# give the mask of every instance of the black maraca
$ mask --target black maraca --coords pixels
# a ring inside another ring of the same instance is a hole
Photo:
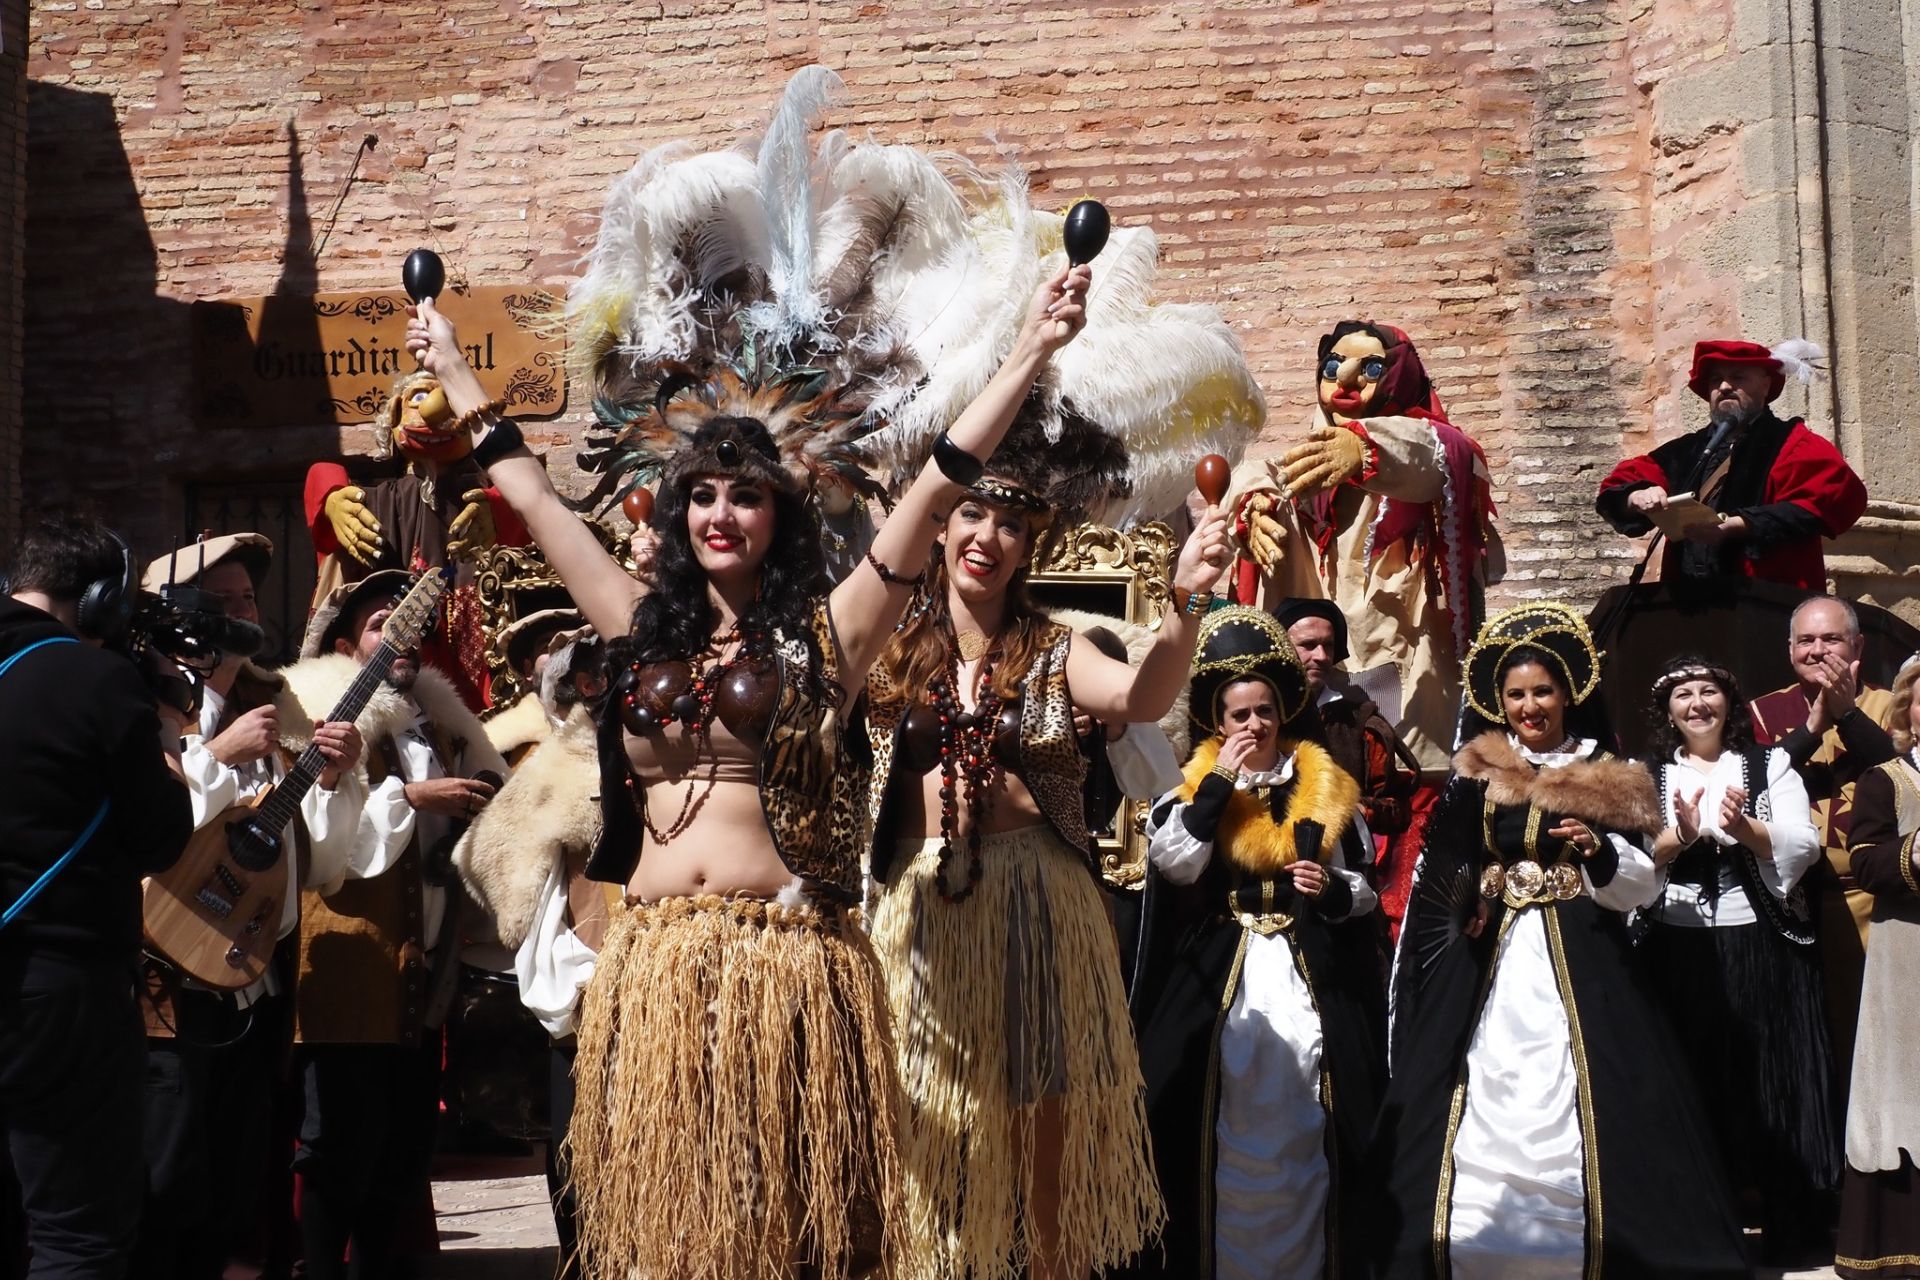
[[[1093,200],[1081,200],[1072,206],[1065,218],[1063,238],[1070,265],[1077,266],[1091,262],[1102,251],[1110,235],[1111,221],[1108,212],[1102,204]]]
[[[425,299],[437,297],[445,285],[445,272],[442,260],[433,250],[418,247],[408,255],[403,266],[402,276],[403,288],[411,300],[416,304]]]

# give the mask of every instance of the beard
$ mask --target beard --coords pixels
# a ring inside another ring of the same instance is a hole
[[[418,660],[411,657],[396,658],[385,677],[385,684],[402,694],[410,693],[416,682],[419,673]]]
[[[1715,405],[1710,411],[1710,423],[1715,430],[1727,427],[1737,428],[1743,426],[1757,416],[1757,411],[1747,412],[1730,403]]]

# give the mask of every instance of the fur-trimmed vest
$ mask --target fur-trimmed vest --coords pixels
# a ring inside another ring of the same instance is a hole
[[[524,755],[517,770],[460,839],[452,858],[470,898],[493,919],[499,941],[511,950],[520,946],[532,926],[550,869],[591,851],[600,835],[599,780],[594,722],[586,705],[575,705],[562,726]]]
[[[551,736],[552,725],[537,693],[529,692],[484,720],[487,735],[493,746],[516,769],[532,750]]]
[[[385,873],[371,879],[351,879],[303,893],[296,1038],[307,1043],[415,1043],[429,1015],[430,987],[426,953],[443,941],[453,947],[458,939],[425,939],[421,853],[416,836],[400,859]],[[446,775],[469,777],[485,769],[506,775],[507,764],[489,742],[486,731],[442,673],[423,666],[408,699],[383,683],[355,722],[366,742],[363,763],[371,786],[388,776],[384,762],[390,739],[413,724],[417,710],[426,714],[433,748]],[[303,708],[331,708],[360,672],[357,661],[338,654],[306,659],[282,673]],[[311,721],[290,727],[312,734]]]
[[[1223,813],[1214,838],[1215,851],[1237,867],[1258,877],[1272,877],[1297,860],[1295,827],[1302,819],[1317,822],[1322,830],[1318,860],[1330,862],[1357,809],[1361,795],[1359,785],[1324,748],[1308,740],[1281,744],[1282,752],[1293,751],[1294,783],[1285,797],[1282,814],[1276,816],[1266,795],[1236,788]],[[1217,761],[1224,740],[1216,736],[1200,744],[1183,770],[1185,781],[1175,794],[1188,804]]]

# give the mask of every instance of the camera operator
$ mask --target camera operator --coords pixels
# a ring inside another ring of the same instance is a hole
[[[0,663],[15,660],[0,679],[0,913],[14,913],[0,929],[0,1122],[21,1189],[35,1280],[125,1276],[142,1203],[141,1139],[144,1044],[134,987],[141,935],[140,877],[171,866],[192,830],[190,804],[176,760],[184,716],[160,709],[133,661],[101,646],[124,630],[135,594],[129,548],[98,521],[62,517],[33,526],[15,552],[0,603]]]
[[[148,1062],[145,1131],[147,1197],[133,1272],[144,1280],[217,1280],[254,1224],[278,1221],[268,1197],[277,1192],[291,1204],[291,1177],[272,1128],[276,1087],[291,1083],[286,1068],[292,1041],[292,985],[298,944],[286,941],[263,977],[240,992],[214,992],[180,976],[170,963],[150,952],[147,961]],[[235,806],[254,802],[285,777],[291,754],[316,743],[327,764],[281,837],[287,853],[277,938],[289,940],[300,921],[300,889],[326,884],[344,875],[367,794],[358,729],[345,721],[306,727],[329,709],[304,705],[283,673],[267,671],[248,659],[264,645],[255,595],[271,564],[273,544],[261,533],[243,532],[206,539],[150,563],[141,583],[162,622],[152,642],[206,669],[197,724],[189,725],[181,758],[197,829],[209,827]]]

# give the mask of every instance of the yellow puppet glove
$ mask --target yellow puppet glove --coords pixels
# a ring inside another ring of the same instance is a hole
[[[349,485],[330,492],[323,501],[323,512],[342,551],[364,565],[373,565],[382,550],[380,524],[366,505],[364,489]]]
[[[1279,462],[1283,481],[1292,497],[1304,498],[1352,479],[1361,474],[1367,463],[1367,442],[1359,433],[1347,427],[1322,425],[1311,430],[1306,441],[1285,453]]]
[[[1263,573],[1272,573],[1282,558],[1286,533],[1285,525],[1277,514],[1280,504],[1287,499],[1274,490],[1260,490],[1248,498],[1243,509],[1243,545],[1248,554]]]
[[[482,489],[472,489],[462,494],[462,501],[466,504],[449,526],[448,554],[452,559],[464,560],[477,564],[481,555],[496,545],[497,533],[493,513],[486,491]]]

